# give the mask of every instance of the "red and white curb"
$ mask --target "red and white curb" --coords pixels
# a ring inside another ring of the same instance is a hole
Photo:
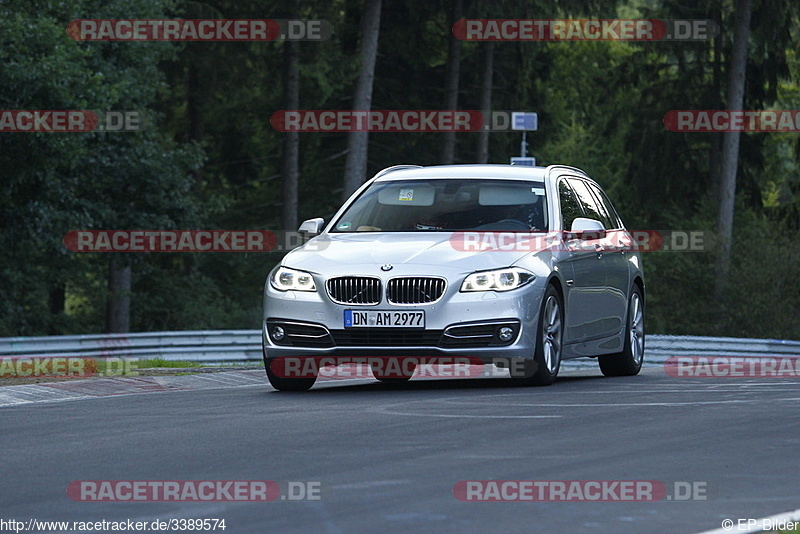
[[[88,379],[77,379],[57,382],[7,386],[0,387],[0,408],[31,404],[41,404],[138,394],[200,390],[255,386],[263,386],[271,389],[263,369],[253,369],[184,375],[162,376],[135,376]],[[352,378],[332,377],[320,376],[317,382],[337,384],[354,381],[372,381],[369,370],[363,371],[366,376],[358,375]],[[588,363],[569,361],[564,363],[563,371],[574,370],[596,369],[597,365],[594,361]]]
[[[151,393],[201,390],[253,386],[269,386],[263,369],[255,370],[227,371],[175,376],[141,376],[70,380],[58,382],[0,387],[0,407],[48,403]]]

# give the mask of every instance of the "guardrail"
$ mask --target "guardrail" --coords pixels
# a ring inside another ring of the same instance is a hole
[[[262,359],[261,344],[261,334],[259,330],[231,330],[229,331],[188,331],[58,336],[0,338],[0,357],[88,357],[101,358],[122,357],[140,359],[186,360],[208,362],[228,362],[258,360]]]
[[[0,357],[76,357],[152,359],[200,361],[206,363],[217,363],[261,360],[261,330],[223,330],[219,331],[190,331],[31,337],[0,338]],[[653,363],[663,363],[669,356],[730,356],[753,357],[784,356],[800,357],[800,341],[665,335],[648,335],[646,339],[646,361]]]

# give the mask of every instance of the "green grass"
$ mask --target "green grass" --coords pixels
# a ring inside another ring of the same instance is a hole
[[[108,359],[88,359],[86,370],[92,373],[96,373],[100,376],[130,376],[140,374],[140,371],[147,369],[185,369],[189,370],[198,368],[217,369],[223,369],[227,367],[257,367],[264,364],[260,362],[229,362],[211,365],[198,361],[192,361],[180,360],[176,361],[157,358],[139,360],[125,357]],[[193,374],[193,370],[188,372],[176,374]]]
[[[139,360],[135,362],[136,367],[140,369],[149,368],[186,368],[203,367],[202,362],[190,361],[180,361],[166,360],[159,358],[155,358],[153,359]]]

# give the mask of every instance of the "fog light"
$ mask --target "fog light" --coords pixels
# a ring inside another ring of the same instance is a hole
[[[509,327],[501,327],[498,331],[498,339],[503,342],[508,342],[512,340],[514,334],[514,330]]]
[[[271,333],[271,337],[276,341],[281,341],[285,336],[285,331],[283,327],[279,326],[274,326],[272,329]]]

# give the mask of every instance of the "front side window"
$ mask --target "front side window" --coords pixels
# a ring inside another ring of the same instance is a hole
[[[420,179],[408,180],[377,181],[365,190],[334,224],[331,232],[414,232],[479,230],[494,231],[545,232],[547,216],[544,184],[540,182],[513,180],[481,179]]]
[[[569,231],[575,218],[584,217],[584,214],[572,189],[563,178],[558,184],[560,203],[562,218],[562,230]]]

